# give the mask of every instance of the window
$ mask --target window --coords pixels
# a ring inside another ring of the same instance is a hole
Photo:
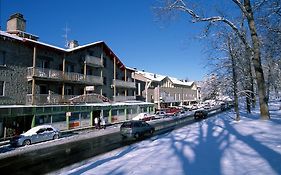
[[[5,94],[5,82],[4,81],[0,81],[0,96],[4,96]]]
[[[65,66],[67,67],[66,68],[65,71],[68,72],[74,72],[74,65],[70,64],[69,64]]]
[[[74,88],[71,86],[65,86],[65,95],[74,95]]]
[[[0,53],[0,65],[5,65],[6,64],[5,61],[6,52],[2,51]]]
[[[94,52],[93,51],[89,51],[89,54],[90,56],[94,56]]]
[[[50,68],[50,62],[46,60],[41,60],[40,63],[40,68]]]
[[[107,85],[107,78],[105,77],[103,77],[103,84],[106,85]]]
[[[107,64],[106,59],[107,58],[103,58],[103,65],[105,68]]]
[[[40,90],[39,93],[42,94],[48,94],[48,90],[47,85],[41,85],[39,86]]]

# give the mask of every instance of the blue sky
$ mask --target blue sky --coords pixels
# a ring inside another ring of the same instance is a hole
[[[68,33],[68,40],[76,39],[80,45],[102,40],[105,41],[126,66],[135,67],[140,70],[166,75],[182,79],[187,78],[190,80],[202,80],[206,73],[205,64],[206,55],[203,54],[202,49],[206,46],[194,39],[199,33],[202,30],[200,24],[191,24],[187,22],[187,18],[180,18],[171,22],[157,22],[152,8],[155,4],[156,0],[124,0],[120,1],[112,0],[85,0],[81,1],[67,0],[49,0],[45,1],[31,0],[0,0],[1,4],[1,26],[2,30],[6,30],[6,22],[10,15],[18,12],[22,13],[27,21],[26,32],[34,34],[40,37],[40,41],[57,46],[64,47],[65,43],[63,36],[65,33],[64,29],[67,25],[70,30]]]

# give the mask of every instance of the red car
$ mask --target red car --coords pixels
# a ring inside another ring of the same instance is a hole
[[[140,120],[147,121],[155,119],[153,118],[155,117],[147,113],[141,113],[139,114],[133,118],[131,119],[134,120]]]

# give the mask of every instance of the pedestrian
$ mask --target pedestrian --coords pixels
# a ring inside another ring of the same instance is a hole
[[[101,126],[101,120],[99,116],[98,121],[98,127],[100,130]]]
[[[106,129],[106,123],[104,117],[102,117],[101,120],[101,124],[103,129]]]
[[[95,117],[94,121],[95,125],[95,128],[98,129],[99,129],[99,124],[98,117]]]

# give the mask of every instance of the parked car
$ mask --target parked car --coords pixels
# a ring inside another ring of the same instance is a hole
[[[191,110],[195,110],[198,109],[198,105],[197,104],[193,104],[191,107]]]
[[[135,120],[131,120],[123,123],[120,128],[120,132],[122,136],[122,138],[132,138],[139,139],[139,138],[147,135],[150,136],[154,134],[155,128],[146,122],[144,121]]]
[[[164,111],[157,111],[155,114],[155,118],[158,119],[164,118],[168,116],[166,112]]]
[[[181,111],[181,109],[177,107],[168,107],[168,109],[167,107],[165,111],[168,116],[170,116],[174,115],[179,112]]]
[[[186,111],[183,110],[179,112],[178,111],[177,116],[181,118],[182,117],[186,117],[187,113],[186,115]]]
[[[225,111],[227,109],[227,105],[225,103],[221,103],[220,105],[221,111]]]
[[[131,119],[134,120],[140,120],[147,121],[155,119],[153,118],[155,117],[147,113],[141,113],[139,114],[133,118]]]
[[[34,127],[24,133],[19,135],[12,138],[11,137],[10,144],[13,146],[24,146],[36,143],[54,139],[58,139],[60,135],[60,131],[52,126],[50,125],[41,125]]]
[[[208,112],[207,111],[203,109],[198,109],[200,110],[196,110],[194,114],[194,118],[195,120],[198,119],[203,119],[207,118]]]

